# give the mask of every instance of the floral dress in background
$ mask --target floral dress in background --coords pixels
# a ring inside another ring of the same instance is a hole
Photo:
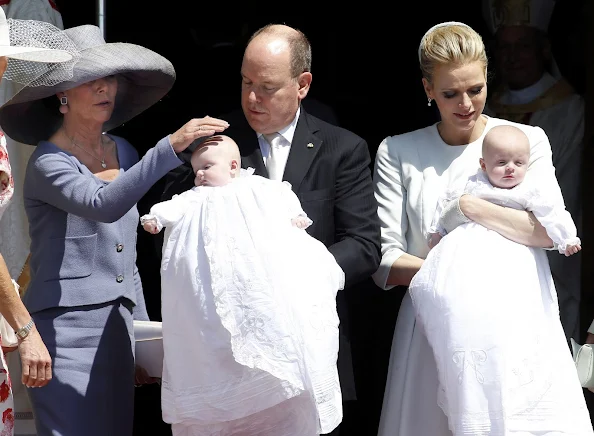
[[[0,436],[9,436],[13,435],[14,423],[14,408],[11,381],[8,372],[8,368],[3,351],[0,356]],[[7,207],[13,194],[14,186],[6,145],[6,139],[3,133],[0,131],[0,219]]]

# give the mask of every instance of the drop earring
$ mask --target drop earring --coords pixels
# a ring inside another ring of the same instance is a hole
[[[430,108],[432,100],[429,96],[427,106],[429,106]]]
[[[68,110],[68,105],[67,107],[68,101],[68,100],[66,96],[62,96],[60,99],[60,104],[59,111],[63,114],[65,114]]]

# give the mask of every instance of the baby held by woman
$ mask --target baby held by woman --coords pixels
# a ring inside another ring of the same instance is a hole
[[[444,211],[457,207],[461,195],[473,195],[501,206],[530,211],[543,226],[558,252],[569,257],[582,249],[573,220],[562,204],[554,203],[540,187],[547,185],[529,177],[525,178],[530,160],[530,145],[527,137],[519,127],[505,125],[492,128],[484,137],[479,170],[461,187],[448,190],[439,201],[428,239],[431,251],[410,284],[409,290],[416,313],[435,355],[439,376],[439,403],[448,418],[450,429],[455,434],[482,434],[489,425],[489,434],[503,434],[510,421],[515,422],[514,428],[522,428],[525,411],[537,409],[558,413],[558,408],[552,406],[577,379],[565,380],[563,375],[575,373],[569,351],[555,346],[566,342],[556,340],[561,331],[556,293],[544,251],[514,242],[470,220],[446,234],[445,228],[453,228],[442,220],[453,215]],[[543,412],[542,421],[557,419]]]

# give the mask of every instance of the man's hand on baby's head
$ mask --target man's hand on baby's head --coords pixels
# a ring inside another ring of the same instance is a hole
[[[144,230],[152,234],[155,234],[159,233],[158,227],[156,221],[154,220],[148,220],[144,221],[143,226]]]
[[[575,244],[577,245],[567,245],[566,249],[565,250],[565,256],[569,257],[570,256],[574,254],[575,254],[581,250],[581,245],[579,244]]]

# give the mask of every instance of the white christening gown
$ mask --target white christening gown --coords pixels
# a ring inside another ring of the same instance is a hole
[[[341,394],[336,365],[338,353],[338,318],[335,299],[337,291],[344,287],[344,273],[323,244],[291,224],[291,218],[306,216],[290,186],[242,171],[242,176],[221,187],[196,187],[168,201],[155,205],[144,219],[157,218],[159,225],[167,227],[161,270],[163,334],[165,359],[162,389],[162,406],[164,420],[173,424],[174,433],[192,435],[246,435],[303,436],[331,432],[342,420]]]
[[[438,402],[448,419],[450,429],[454,435],[507,435],[508,430],[519,429],[536,432],[551,429],[570,434],[579,434],[579,419],[568,421],[566,403],[561,410],[557,399],[576,400],[574,412],[578,413],[582,393],[568,359],[566,345],[561,341],[549,340],[561,334],[554,284],[543,251],[516,243],[474,222],[467,223],[446,234],[439,220],[444,205],[466,193],[506,207],[532,211],[562,254],[567,246],[580,243],[574,222],[562,204],[552,201],[530,178],[512,189],[501,189],[492,186],[483,170],[479,170],[461,189],[449,189],[439,201],[430,233],[446,235],[429,253],[422,267],[410,283],[409,291],[418,321],[422,324],[436,359],[439,383]]]

